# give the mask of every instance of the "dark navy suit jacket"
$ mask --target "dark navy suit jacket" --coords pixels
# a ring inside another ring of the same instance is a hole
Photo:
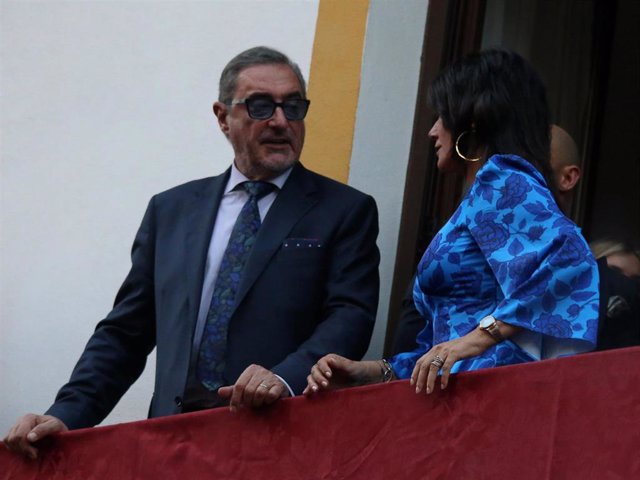
[[[351,358],[361,358],[369,343],[377,308],[379,283],[378,271],[379,253],[376,244],[378,229],[377,210],[373,198],[354,189],[309,171],[297,164],[265,217],[242,278],[228,333],[228,354],[225,375],[231,385],[251,363],[259,364],[284,378],[296,393],[302,392],[311,366],[323,355],[333,351]],[[229,175],[228,171],[219,176],[190,182],[154,196],[150,202],[132,248],[132,267],[116,298],[113,310],[97,326],[66,385],[61,389],[47,413],[58,417],[70,428],[89,427],[101,422],[143,370],[149,353],[157,347],[155,389],[150,410],[151,417],[179,413],[189,370],[193,338],[203,284],[206,257],[219,204]]]

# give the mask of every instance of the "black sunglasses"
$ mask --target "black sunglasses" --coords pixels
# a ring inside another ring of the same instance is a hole
[[[289,120],[301,120],[305,118],[310,102],[309,100],[300,98],[285,99],[284,101],[279,103],[274,101],[271,97],[263,96],[256,96],[238,100],[233,100],[230,105],[244,104],[250,118],[258,120],[265,120],[271,118],[275,111],[276,107],[281,107],[285,116]]]

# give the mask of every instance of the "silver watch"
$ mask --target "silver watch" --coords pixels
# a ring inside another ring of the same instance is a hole
[[[479,324],[479,328],[487,333],[497,342],[501,342],[505,340],[503,336],[500,331],[499,326],[496,319],[492,315],[488,315],[481,320]]]

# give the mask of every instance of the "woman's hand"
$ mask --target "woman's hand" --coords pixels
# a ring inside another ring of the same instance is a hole
[[[336,354],[328,354],[320,359],[312,368],[310,373],[307,378],[308,385],[302,393],[308,395],[323,390],[331,390],[377,382],[382,380],[381,371],[378,362],[372,361],[353,361]]]
[[[441,382],[441,389],[447,388],[451,367],[459,360],[475,356],[482,353],[488,348],[495,344],[495,341],[487,334],[478,329],[474,329],[465,336],[436,345],[417,361],[411,376],[410,384],[416,387],[416,393],[420,393],[426,384],[426,393],[429,394],[433,391],[439,369],[442,370]]]

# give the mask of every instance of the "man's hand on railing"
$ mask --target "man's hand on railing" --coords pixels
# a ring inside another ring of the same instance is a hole
[[[290,392],[284,382],[279,377],[268,370],[258,365],[249,365],[240,376],[234,385],[224,386],[218,389],[218,395],[223,398],[229,399],[230,409],[234,411],[241,407],[258,407],[271,404],[280,398],[289,396]]]
[[[3,442],[9,450],[34,460],[38,458],[38,449],[33,445],[40,440],[55,433],[66,431],[68,430],[67,426],[59,419],[53,416],[45,415],[28,414],[20,417],[4,438]]]

